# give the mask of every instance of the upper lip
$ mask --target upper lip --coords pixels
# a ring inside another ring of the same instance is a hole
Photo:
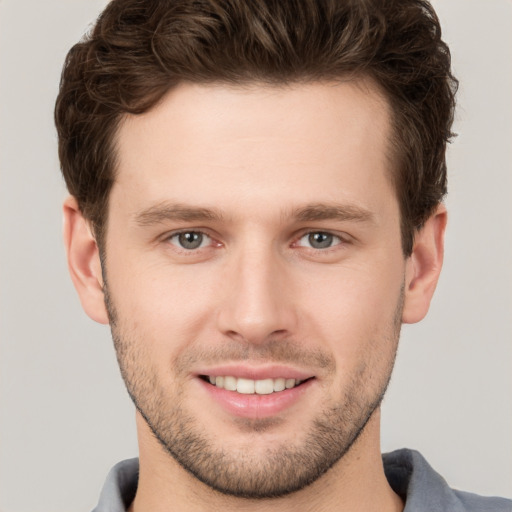
[[[226,364],[202,368],[195,372],[197,376],[230,376],[254,380],[275,379],[280,378],[301,380],[305,380],[315,376],[306,370],[294,368],[286,365],[260,365],[256,366],[235,364]]]

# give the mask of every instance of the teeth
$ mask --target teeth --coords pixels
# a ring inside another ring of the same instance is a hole
[[[274,392],[274,383],[273,379],[266,379],[264,380],[259,380],[255,381],[255,390],[256,394],[270,394]]]
[[[282,391],[286,388],[285,384],[286,380],[283,378],[279,378],[274,380],[274,391],[277,392]]]
[[[290,389],[298,385],[304,381],[293,379],[287,379],[283,378],[256,380],[242,378],[238,378],[231,376],[209,376],[208,378],[209,382],[217,387],[231,391],[235,391],[242,394],[255,394],[264,395],[282,391],[286,389]]]
[[[225,378],[224,376],[224,389],[232,391],[236,391],[237,389],[237,379],[234,377],[230,376],[226,376]]]
[[[240,378],[237,381],[237,385],[236,389],[238,393],[247,394],[254,394],[255,390],[255,382],[256,381],[248,379]]]

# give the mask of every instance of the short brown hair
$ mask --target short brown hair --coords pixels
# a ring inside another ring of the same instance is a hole
[[[423,0],[112,0],[100,16],[92,31],[69,51],[64,67],[55,112],[62,170],[69,192],[75,196],[83,214],[92,224],[98,243],[102,242],[107,221],[109,193],[115,178],[115,133],[124,114],[140,114],[154,107],[170,89],[182,82],[209,83],[259,82],[277,84],[340,79],[349,76],[369,78],[378,84],[391,105],[393,131],[391,146],[394,162],[393,177],[401,212],[402,245],[406,256],[411,253],[415,230],[419,229],[446,193],[445,148],[451,136],[457,82],[451,73],[449,48],[442,40],[439,22],[431,4]]]

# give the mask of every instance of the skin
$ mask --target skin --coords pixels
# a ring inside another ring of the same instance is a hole
[[[388,143],[390,125],[388,104],[372,84],[363,82],[301,84],[282,88],[264,86],[184,85],[175,88],[152,112],[125,118],[117,136],[119,171],[111,193],[103,273],[97,244],[73,197],[64,203],[65,237],[71,275],[86,313],[101,324],[110,322],[123,376],[138,407],[137,423],[140,451],[140,483],[131,511],[227,509],[242,510],[401,510],[404,506],[388,485],[381,464],[379,438],[380,400],[389,379],[395,357],[401,322],[417,322],[425,316],[441,270],[446,212],[442,205],[416,234],[412,256],[405,258],[401,250],[399,209],[392,183]],[[312,377],[292,404],[269,415],[237,415],[216,400],[198,374],[211,374],[220,366],[229,366],[229,372],[269,372],[277,366]],[[247,475],[263,483],[287,482],[294,492],[267,490],[277,496],[258,499],[234,496],[233,479],[250,495]],[[203,244],[196,250],[183,249],[177,231],[203,232]],[[309,467],[315,458],[307,449],[324,443],[323,473],[314,475]],[[333,235],[331,247],[320,248],[311,246],[311,232]],[[202,460],[191,461],[189,446],[201,446]],[[287,475],[310,472],[308,484],[300,483]],[[321,440],[319,421],[334,438]],[[302,455],[308,463],[299,463],[289,453]],[[186,471],[175,459],[190,465]],[[188,439],[175,433],[190,432]]]

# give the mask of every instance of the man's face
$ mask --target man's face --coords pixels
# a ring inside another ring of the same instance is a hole
[[[310,484],[341,458],[378,408],[392,370],[400,329],[405,264],[401,247],[398,203],[390,179],[387,142],[389,129],[388,106],[371,86],[349,82],[338,84],[313,84],[279,88],[259,86],[243,87],[184,85],[173,90],[156,108],[144,115],[127,117],[118,134],[119,171],[110,198],[105,268],[111,324],[118,357],[127,387],[142,416],[165,449],[190,472],[212,487],[233,495],[257,497],[282,495]]]

